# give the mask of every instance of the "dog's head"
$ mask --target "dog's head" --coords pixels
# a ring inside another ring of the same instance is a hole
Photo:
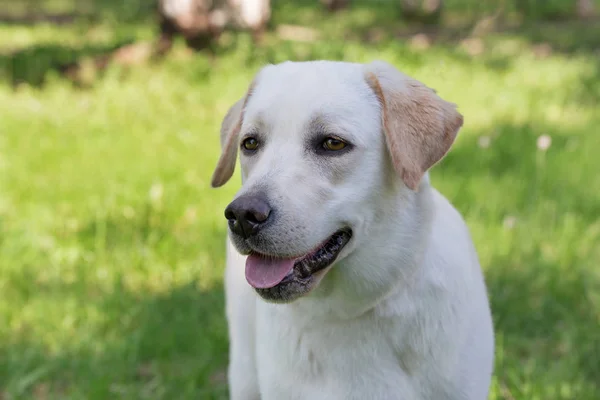
[[[244,98],[231,107],[224,119],[221,130],[222,153],[213,176],[212,185],[218,187],[226,183],[233,174],[239,151],[242,170],[242,188],[225,210],[232,241],[240,253],[247,254],[246,279],[265,300],[276,302],[290,302],[314,289],[335,263],[351,256],[355,250],[367,245],[372,246],[373,226],[384,224],[390,208],[398,205],[388,199],[408,198],[418,190],[424,175],[448,151],[463,121],[454,105],[439,98],[434,91],[382,61],[365,65],[335,62],[316,61],[297,63],[289,62],[265,67],[257,75]]]

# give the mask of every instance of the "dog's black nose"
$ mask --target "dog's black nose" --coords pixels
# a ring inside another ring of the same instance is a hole
[[[263,198],[256,195],[243,195],[232,202],[225,208],[225,216],[229,223],[230,228],[234,233],[239,235],[246,239],[256,234],[268,219],[271,213],[271,209],[269,205]]]

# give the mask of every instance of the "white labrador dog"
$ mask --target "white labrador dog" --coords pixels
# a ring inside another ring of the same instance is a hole
[[[453,105],[439,98],[434,91],[382,61],[366,65],[318,60],[265,66],[256,76],[246,96],[229,109],[221,128],[222,153],[213,176],[213,187],[224,185],[233,174],[239,148],[243,186],[225,212],[229,225],[228,257],[226,275],[226,305],[230,336],[229,387],[232,400],[336,400],[487,399],[493,367],[493,328],[484,280],[468,229],[456,209],[430,185],[427,171],[447,153],[464,121]]]

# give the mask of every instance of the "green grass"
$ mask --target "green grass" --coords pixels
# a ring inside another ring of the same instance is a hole
[[[491,399],[517,400],[600,399],[600,60],[600,26],[596,23],[529,26],[484,37],[484,53],[472,57],[452,38],[418,51],[393,34],[404,29],[387,4],[375,9],[360,2],[352,11],[327,17],[312,5],[276,2],[275,23],[307,23],[322,32],[322,39],[307,43],[285,41],[271,33],[262,47],[253,49],[246,34],[225,35],[214,63],[204,55],[180,56],[181,50],[163,63],[126,69],[112,68],[89,89],[78,89],[54,70],[55,63],[129,40],[149,40],[155,31],[145,15],[115,13],[127,17],[62,25],[0,25],[0,76],[7,78],[0,88],[0,399],[227,399],[224,373],[228,356],[222,285],[225,226],[222,211],[239,186],[239,176],[221,190],[209,189],[209,179],[218,155],[218,126],[228,107],[242,95],[254,72],[264,63],[319,58],[365,61],[383,58],[435,88],[442,96],[458,104],[467,121],[450,155],[431,172],[434,184],[462,211],[472,232],[487,279],[497,335],[496,367]],[[549,43],[554,51],[544,59],[532,53],[539,42]],[[546,152],[536,148],[538,136],[547,134],[553,142]],[[68,11],[69,1],[48,1],[51,10]],[[364,42],[373,29],[379,29],[376,41]],[[11,84],[16,73],[23,84]]]

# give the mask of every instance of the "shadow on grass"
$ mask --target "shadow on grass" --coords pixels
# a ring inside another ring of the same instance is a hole
[[[69,24],[82,17],[76,13],[71,12],[69,13],[26,13],[19,15],[0,13],[0,24],[10,25],[33,26],[35,25],[49,23],[57,25]]]
[[[510,67],[513,58],[484,53],[470,56],[458,48],[464,45],[463,40],[469,36],[469,25],[428,27],[408,25],[402,20],[396,2],[354,1],[348,9],[332,15],[326,12],[318,2],[280,0],[273,2],[273,16],[269,37],[263,45],[257,45],[247,40],[247,33],[232,33],[234,40],[219,42],[215,51],[217,56],[222,56],[235,49],[247,53],[246,62],[256,64],[279,62],[286,60],[345,59],[344,41],[353,41],[367,45],[381,45],[392,46],[398,42],[407,60],[417,62],[422,58],[430,63],[423,50],[412,50],[414,35],[425,32],[428,42],[427,47],[433,44],[447,56],[468,66],[471,59],[478,59],[491,69],[502,71]],[[0,55],[0,77],[9,80],[14,85],[25,83],[40,88],[51,74],[64,75],[69,68],[83,59],[101,56],[133,41],[137,31],[133,28],[128,31],[133,39],[104,45],[83,43],[73,48],[60,43],[33,46],[21,49],[9,54]],[[492,35],[518,37],[533,46],[547,46],[533,51],[567,53],[583,53],[595,56],[600,54],[600,20],[542,23],[530,21],[512,28],[501,27],[491,32]],[[25,12],[23,22],[57,18],[56,22],[68,25],[71,21],[90,28],[99,22],[120,28],[141,23],[153,25],[155,21],[155,4],[140,1],[126,2],[89,0],[75,3],[66,2],[74,11],[61,14],[42,14],[37,11],[30,15]],[[323,38],[311,43],[298,43],[280,38],[276,30],[282,24],[303,25],[320,31]],[[585,83],[598,87],[597,76],[592,76]],[[18,18],[4,18],[17,24]],[[458,8],[447,10],[450,14],[458,12]]]
[[[438,25],[427,25],[408,23],[404,20],[397,2],[352,1],[348,9],[332,15],[324,11],[316,1],[273,1],[273,26],[280,24],[292,24],[317,27],[327,32],[336,32],[346,40],[353,40],[373,45],[384,41],[397,40],[408,43],[416,34],[426,34],[428,42],[443,47],[453,47],[471,35],[474,26],[485,19],[500,12],[499,4],[490,3],[478,5],[465,2],[454,2],[445,8],[445,22]],[[483,35],[515,36],[524,39],[532,45],[548,44],[551,51],[566,54],[581,53],[600,54],[600,18],[578,20],[569,15],[571,6],[570,2],[565,2],[566,6],[561,12],[561,17],[553,21],[541,20],[534,15],[525,14],[513,22],[506,18],[494,19],[494,25]],[[535,5],[543,12],[544,4]]]
[[[70,398],[142,398],[163,399],[182,398],[225,399],[227,394],[226,383],[227,334],[224,316],[223,293],[220,287],[202,291],[194,281],[163,294],[152,295],[131,293],[119,285],[95,300],[91,299],[103,316],[103,321],[83,337],[73,337],[69,349],[45,346],[25,332],[6,343],[0,343],[0,378],[3,392],[10,398],[43,398],[40,393],[45,392],[49,398],[60,398],[64,395]],[[68,296],[73,289],[67,287],[46,287],[42,291],[45,295]],[[80,324],[87,324],[84,317]]]
[[[0,13],[0,24],[30,26],[42,23],[67,24],[77,21],[95,22],[104,21],[110,21],[118,23],[128,23],[149,21],[154,17],[157,1],[131,0],[125,2],[117,0],[20,0],[16,2],[11,2],[11,7]]]
[[[25,243],[24,237],[13,241],[0,250],[17,253],[19,266],[6,271],[7,289],[4,296],[11,299],[14,308],[29,309],[34,315],[31,319],[21,314],[13,320],[19,327],[0,329],[0,399],[105,399],[112,398],[135,399],[227,399],[226,370],[228,341],[225,318],[223,289],[218,279],[202,279],[220,274],[203,268],[221,271],[224,255],[224,227],[206,228],[153,210],[135,209],[137,216],[126,218],[115,212],[108,212],[73,232],[57,226],[54,237],[62,244],[45,248],[14,246]],[[58,261],[53,255],[67,248],[78,248],[81,256],[73,260]],[[193,279],[173,278],[177,271],[188,268]],[[164,276],[179,283],[158,282]],[[97,279],[100,271],[108,271],[105,279]],[[46,269],[59,272],[47,275],[40,271]],[[64,274],[73,274],[70,281]]]
[[[32,46],[9,54],[0,54],[0,77],[6,80],[16,87],[21,83],[25,83],[33,87],[42,87],[50,75],[61,76],[68,73],[70,68],[78,64],[81,60],[94,58],[96,63],[103,63],[101,57],[122,46],[133,42],[129,40],[109,45],[89,45],[78,47],[73,47],[57,44],[48,44]]]
[[[600,331],[598,325],[598,309],[590,297],[600,289],[600,283],[593,278],[593,265],[586,265],[584,259],[578,264],[567,267],[554,263],[543,262],[544,258],[539,248],[528,254],[519,253],[519,245],[515,244],[513,253],[497,258],[487,267],[486,276],[497,337],[495,376],[500,383],[511,395],[503,398],[525,399],[533,393],[546,399],[595,399],[600,393]],[[533,383],[539,387],[528,387]],[[568,386],[569,392],[563,391]]]
[[[587,21],[568,21],[549,23],[529,23],[518,29],[511,31],[526,38],[530,43],[535,44],[546,43],[550,45],[553,51],[565,54],[588,53],[600,57],[600,18]],[[512,33],[509,29],[508,33]]]

